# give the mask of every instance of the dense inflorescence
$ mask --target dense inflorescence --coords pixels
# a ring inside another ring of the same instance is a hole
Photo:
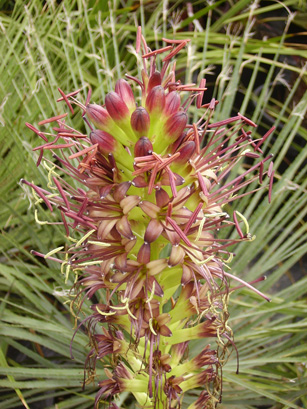
[[[271,194],[274,172],[271,165],[265,166],[272,156],[261,158],[261,145],[274,128],[258,140],[252,140],[250,128],[257,126],[241,114],[215,123],[211,120],[218,101],[213,100],[203,105],[206,80],[202,80],[199,87],[194,84],[182,85],[175,77],[175,64],[170,61],[189,41],[164,39],[168,46],[156,51],[149,50],[139,28],[137,36],[136,52],[141,52],[143,62],[142,79],[127,76],[142,92],[138,98],[124,78],[117,81],[114,92],[107,93],[104,106],[89,103],[90,93],[84,105],[75,98],[79,91],[66,94],[60,89],[61,98],[74,114],[73,104],[80,106],[90,134],[83,134],[64,123],[66,114],[43,120],[39,125],[56,123],[52,135],[27,124],[45,143],[33,149],[40,152],[38,165],[47,149],[53,152],[54,164],[46,157],[44,164],[49,172],[48,191],[27,181],[22,182],[31,187],[38,202],[43,202],[52,211],[56,207],[60,212],[66,234],[72,244],[65,249],[60,247],[45,255],[33,251],[36,255],[61,262],[63,274],[75,273],[77,290],[93,300],[92,313],[78,326],[87,325],[91,348],[86,363],[86,372],[89,379],[94,379],[97,360],[104,362],[106,378],[100,381],[95,406],[103,399],[114,403],[114,395],[127,391],[132,393],[140,406],[158,408],[180,408],[185,392],[202,388],[190,409],[215,407],[221,397],[221,370],[228,354],[228,346],[234,346],[227,310],[230,278],[239,281],[239,287],[246,286],[266,298],[252,286],[231,274],[227,265],[233,257],[228,247],[243,240],[252,240],[247,221],[241,213],[235,211],[231,218],[225,210],[226,205],[248,194],[246,187],[259,179],[259,186],[252,191],[260,189],[265,175],[269,176],[269,199]],[[188,341],[202,339],[204,348],[197,356],[188,357]],[[201,115],[197,122],[188,124],[188,109],[194,102]],[[237,230],[237,239],[219,238],[218,230],[228,228]],[[240,174],[231,180],[230,173],[240,163],[247,163]],[[156,57],[165,52],[160,73],[156,68]],[[52,257],[57,252],[65,253],[63,259]],[[257,163],[251,166],[246,158],[256,159]],[[75,179],[74,187],[69,181]]]

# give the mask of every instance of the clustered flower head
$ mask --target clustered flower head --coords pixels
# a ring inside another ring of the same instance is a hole
[[[171,60],[190,41],[162,39],[168,46],[154,51],[149,49],[139,27],[137,34],[136,52],[142,55],[142,79],[127,76],[134,88],[124,79],[118,79],[114,91],[107,94],[103,106],[90,102],[90,92],[84,105],[75,98],[80,90],[67,94],[60,90],[61,98],[74,114],[73,104],[80,107],[90,135],[72,129],[65,121],[66,114],[43,120],[39,125],[55,123],[51,135],[27,124],[45,143],[33,149],[40,152],[38,165],[47,150],[53,151],[54,165],[47,157],[43,163],[49,173],[48,190],[23,180],[31,189],[38,202],[43,202],[51,210],[58,208],[70,245],[50,251],[47,255],[33,251],[35,255],[59,261],[64,274],[74,273],[79,296],[84,292],[92,301],[92,314],[84,319],[78,327],[86,325],[91,347],[85,364],[87,379],[94,380],[97,361],[103,361],[106,376],[98,381],[99,390],[94,404],[97,408],[100,400],[107,401],[116,409],[115,396],[125,391],[130,392],[140,406],[151,408],[180,408],[186,393],[196,398],[188,409],[214,408],[220,400],[222,393],[221,369],[228,356],[229,347],[235,346],[229,325],[227,308],[230,291],[245,286],[267,298],[248,283],[230,273],[228,265],[233,256],[228,247],[244,240],[252,240],[246,218],[239,212],[227,213],[228,204],[248,194],[247,186],[259,179],[259,185],[253,191],[264,188],[263,179],[268,176],[270,201],[274,173],[270,155],[262,159],[261,145],[274,129],[270,129],[261,139],[253,140],[250,128],[257,126],[241,114],[215,123],[212,118],[218,101],[214,99],[203,105],[206,80],[201,80],[200,85],[190,84],[183,85],[175,76],[176,63]],[[202,339],[203,350],[196,356],[188,356],[189,341]],[[219,230],[227,227],[238,232],[235,239],[219,238]],[[190,125],[188,112],[192,103],[200,113],[198,121]],[[230,173],[240,162],[246,164],[243,171],[232,180]],[[163,52],[162,67],[158,72],[155,61]],[[230,280],[239,281],[238,287],[230,287]],[[56,252],[64,253],[64,258],[53,257]],[[256,164],[250,165],[250,158],[256,159]],[[82,309],[82,300],[77,307]]]

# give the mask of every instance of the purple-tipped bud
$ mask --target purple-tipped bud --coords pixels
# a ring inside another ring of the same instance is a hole
[[[188,342],[184,342],[172,346],[171,352],[172,360],[172,366],[174,367],[179,364],[180,361],[183,357],[186,351],[188,346]]]
[[[191,141],[184,143],[180,149],[177,151],[180,152],[180,156],[177,158],[176,158],[174,162],[177,164],[182,164],[187,163],[187,162],[191,157],[193,154],[195,150],[195,145],[194,141]]]
[[[129,110],[127,106],[121,97],[115,92],[111,92],[106,95],[105,102],[106,108],[109,114],[114,121],[121,121],[126,119],[129,115]]]
[[[145,108],[141,107],[137,107],[131,116],[131,126],[136,135],[139,137],[147,135],[150,125],[150,117],[148,113]]]
[[[187,115],[183,112],[177,112],[177,113],[171,116],[167,121],[165,125],[166,139],[168,138],[170,142],[173,142],[180,137],[186,126],[187,122]]]
[[[156,204],[161,208],[167,206],[170,201],[170,198],[166,191],[162,188],[158,188],[155,193],[156,199]]]
[[[107,155],[111,152],[113,152],[117,144],[117,142],[113,137],[113,136],[106,132],[101,130],[95,130],[90,133],[90,138],[92,143],[95,144],[99,143],[98,144],[99,152],[100,150],[103,154]]]
[[[144,238],[145,242],[151,243],[155,241],[161,234],[163,230],[163,227],[161,223],[156,219],[152,219],[147,226]]]
[[[146,137],[141,137],[136,143],[134,149],[134,156],[137,157],[146,156],[151,154],[153,150],[153,147],[151,141]]]
[[[150,76],[147,89],[147,93],[148,93],[155,87],[161,85],[162,80],[160,72],[156,71]]]
[[[165,92],[163,87],[161,86],[155,86],[150,92],[147,97],[146,102],[146,107],[147,111],[151,114],[157,114],[162,112],[164,108],[165,104]]]
[[[181,102],[178,92],[174,91],[173,91],[168,94],[167,93],[165,105],[164,112],[167,116],[169,116],[176,113],[179,110]]]
[[[111,119],[109,114],[106,109],[96,104],[88,104],[86,108],[86,114],[89,119],[95,126],[96,127],[101,130],[107,130],[110,124]]]
[[[138,253],[137,257],[137,261],[142,264],[146,264],[149,263],[150,259],[150,244],[146,242],[141,246],[141,247]]]
[[[131,87],[127,81],[123,79],[121,79],[116,82],[115,89],[115,91],[121,98],[127,106],[130,111],[134,110],[136,105],[133,92],[132,91]]]

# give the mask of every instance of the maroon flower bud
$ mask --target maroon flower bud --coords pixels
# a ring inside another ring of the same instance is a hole
[[[115,92],[111,92],[106,95],[105,102],[106,108],[109,114],[114,121],[121,121],[126,119],[129,114],[129,110],[127,106],[121,97]]]
[[[91,141],[94,145],[98,143],[98,148],[103,154],[108,155],[108,153],[113,152],[115,148],[115,147],[118,143],[113,137],[113,136],[106,132],[101,130],[95,130],[90,133],[90,137]]]
[[[187,131],[184,131],[176,141],[169,147],[168,151],[173,154],[173,152],[174,154],[177,150],[181,145],[187,134]]]
[[[156,204],[161,208],[167,206],[170,201],[169,195],[167,193],[163,188],[160,188],[156,190],[155,194],[156,200]]]
[[[142,264],[146,264],[149,263],[150,259],[150,244],[146,242],[144,242],[139,251],[137,257],[137,261]]]
[[[147,89],[147,93],[148,93],[155,87],[161,85],[162,80],[160,72],[156,71],[150,76]]]
[[[165,105],[164,112],[167,116],[169,116],[176,113],[179,109],[181,102],[179,94],[175,91],[173,91],[168,94],[167,93]]]
[[[177,112],[177,113],[171,116],[167,121],[165,125],[165,131],[167,135],[166,135],[165,139],[169,141],[169,142],[173,142],[178,139],[184,130],[186,126],[187,122],[187,116],[185,112]]]
[[[180,156],[177,158],[176,158],[174,162],[181,165],[182,164],[187,163],[187,162],[192,156],[195,150],[195,142],[193,141],[188,141],[182,145],[178,151],[179,153],[180,151]]]
[[[161,113],[163,111],[165,104],[165,92],[163,87],[161,86],[155,86],[149,93],[146,99],[146,108],[150,114],[154,113],[155,114]]]
[[[151,154],[153,150],[153,147],[151,142],[148,138],[144,136],[137,141],[134,148],[134,156],[137,157],[146,156]]]
[[[88,104],[86,108],[86,114],[90,120],[95,126],[96,127],[101,130],[108,130],[110,125],[111,119],[109,114],[106,109],[96,104]]]
[[[147,187],[148,185],[148,184],[143,176],[138,176],[132,180],[132,184],[136,187],[140,188]]]
[[[161,223],[156,219],[152,219],[149,223],[146,229],[144,240],[149,243],[151,243],[155,241],[161,234],[163,230],[163,227]]]
[[[164,173],[160,180],[161,184],[166,186],[170,186],[171,184],[170,177],[168,173]],[[179,186],[185,183],[185,179],[181,176],[175,173],[173,173],[175,185],[178,186]]]
[[[121,98],[127,106],[130,111],[134,110],[136,105],[133,92],[132,91],[131,87],[127,81],[123,79],[121,79],[116,82],[115,89],[115,91]]]
[[[150,125],[150,118],[148,113],[145,108],[141,107],[137,107],[131,116],[131,126],[136,135],[139,137],[147,135]]]

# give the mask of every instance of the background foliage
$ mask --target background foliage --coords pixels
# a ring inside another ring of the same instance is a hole
[[[270,207],[261,192],[240,201],[235,208],[249,218],[252,233],[258,237],[254,242],[237,247],[232,267],[233,273],[250,281],[264,274],[269,278],[257,287],[272,297],[272,303],[267,303],[247,290],[241,290],[231,295],[230,320],[240,357],[240,374],[236,376],[236,355],[225,365],[223,401],[219,408],[301,408],[307,406],[306,333],[307,310],[306,303],[307,285],[305,253],[306,249],[307,178],[306,119],[307,102],[306,45],[306,5],[304,1],[288,0],[283,2],[239,0],[197,1],[93,1],[77,0],[57,2],[51,0],[45,1],[0,1],[1,60],[0,65],[0,150],[1,160],[0,203],[1,247],[0,266],[0,385],[2,398],[1,408],[92,408],[95,394],[95,384],[91,383],[82,391],[83,364],[87,351],[87,336],[79,330],[73,345],[74,361],[70,359],[69,346],[74,330],[75,321],[71,314],[68,290],[72,283],[65,284],[57,264],[32,257],[30,249],[46,253],[64,242],[62,228],[36,224],[34,217],[34,208],[30,192],[23,191],[18,182],[23,177],[46,186],[46,170],[34,166],[38,156],[31,149],[40,143],[35,135],[25,127],[25,121],[36,125],[41,119],[65,112],[64,107],[56,103],[58,86],[66,92],[88,85],[93,89],[92,100],[99,104],[118,78],[126,73],[137,74],[133,48],[137,23],[141,26],[152,49],[161,44],[161,37],[192,38],[187,49],[179,55],[176,68],[184,81],[198,83],[205,75],[208,87],[205,97],[209,101],[213,95],[220,100],[214,121],[223,119],[239,111],[258,123],[259,136],[274,124],[278,130],[266,141],[265,152],[274,152],[276,173],[272,202]],[[132,405],[128,395],[123,395],[118,404]],[[83,127],[80,118],[70,118],[75,127]],[[42,207],[39,214],[42,221],[49,218]],[[191,352],[195,355],[200,346],[196,341]],[[102,367],[97,374],[102,376]]]

